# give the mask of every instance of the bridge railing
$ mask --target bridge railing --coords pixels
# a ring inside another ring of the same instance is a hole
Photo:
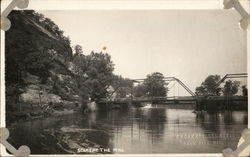
[[[154,98],[150,97],[134,97],[120,98],[116,98],[112,100],[106,99],[105,98],[101,99],[101,102],[111,102],[109,101],[118,102],[122,102],[137,101],[160,101],[175,100],[196,100],[191,96],[173,96],[171,97],[152,97]]]

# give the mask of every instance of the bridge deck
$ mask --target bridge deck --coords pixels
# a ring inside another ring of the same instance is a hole
[[[146,97],[134,98],[117,98],[113,100],[104,99],[100,99],[102,100],[98,102],[101,103],[110,103],[108,102],[117,103],[131,103],[150,102],[163,102],[161,103],[168,102],[180,102],[178,103],[185,102],[196,102],[198,99],[192,96],[183,96],[179,97],[158,97],[150,98]],[[199,97],[199,101],[200,100],[204,100],[219,101],[243,101],[247,100],[247,97],[239,96],[233,96],[229,97],[221,96],[211,96],[209,97]]]

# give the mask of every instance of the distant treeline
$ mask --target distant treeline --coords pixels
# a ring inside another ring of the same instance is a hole
[[[222,87],[218,84],[221,79],[222,78],[218,75],[210,75],[202,82],[200,86],[196,88],[196,94],[199,96],[218,96],[222,95],[227,96],[231,96],[236,95],[241,89],[243,97],[248,95],[248,90],[246,86],[247,85],[241,85],[239,81],[235,81],[229,80],[225,81],[224,86]]]

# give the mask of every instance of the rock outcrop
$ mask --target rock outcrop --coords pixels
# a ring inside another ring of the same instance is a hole
[[[9,16],[13,26],[6,33],[6,91],[11,91],[6,94],[8,101],[6,104],[9,112],[15,111],[30,113],[37,111],[41,108],[41,105],[47,105],[59,110],[69,109],[69,110],[73,109],[79,105],[78,86],[75,79],[75,74],[73,70],[74,65],[71,60],[72,58],[72,50],[69,43],[60,36],[54,33],[47,26],[43,26],[42,24],[35,20],[36,16],[34,12],[31,17],[31,13],[23,11],[13,11]],[[16,94],[16,89],[21,90],[20,95]],[[13,95],[19,99],[18,101],[13,101]]]

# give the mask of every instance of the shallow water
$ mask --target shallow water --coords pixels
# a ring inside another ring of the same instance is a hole
[[[17,125],[10,128],[10,136],[9,141],[17,147],[21,145],[26,145],[30,147],[32,154],[50,154],[73,153],[143,153],[221,153],[223,149],[228,148],[235,149],[243,129],[247,127],[247,112],[243,111],[228,111],[213,113],[204,113],[199,115],[192,113],[193,109],[175,109],[161,105],[157,105],[149,108],[132,108],[123,110],[101,111],[84,115],[78,113],[56,117],[52,117],[36,120],[29,122],[18,123]]]

